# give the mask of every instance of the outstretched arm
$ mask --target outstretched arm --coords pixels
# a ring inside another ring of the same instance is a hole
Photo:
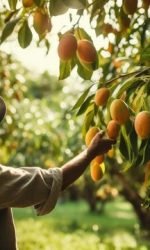
[[[48,213],[54,208],[60,193],[60,191],[66,188],[82,175],[85,170],[89,164],[97,155],[106,153],[110,149],[112,145],[115,141],[105,138],[103,138],[103,134],[100,132],[95,136],[90,145],[90,146],[77,156],[59,168],[51,168],[47,170],[35,167],[29,167],[17,168],[7,167],[0,165],[0,182],[1,186],[0,191],[0,208],[13,207],[19,207],[34,206],[36,210],[38,215],[42,215]]]
[[[112,145],[116,142],[113,140],[111,140],[105,137],[103,132],[100,132],[96,134],[88,148],[86,149],[77,156],[70,161],[63,165],[61,169],[62,169],[63,177],[62,190],[63,190],[81,176],[91,161],[98,155],[106,153],[107,151],[111,149]]]
[[[15,169],[11,167],[7,167],[0,165],[0,182],[1,186],[0,191],[0,218],[1,228],[3,229],[2,233],[1,233],[4,237],[0,237],[0,246],[4,249],[16,249],[15,232],[11,211],[9,207],[21,207],[34,205],[38,215],[48,214],[54,207],[59,196],[60,191],[62,190],[72,183],[81,176],[84,171],[95,156],[106,153],[110,149],[112,145],[115,141],[103,138],[103,133],[98,133],[94,138],[90,146],[72,160],[68,162],[60,168],[57,168],[46,170],[38,168],[30,167]],[[9,236],[9,241],[6,240],[5,235]]]

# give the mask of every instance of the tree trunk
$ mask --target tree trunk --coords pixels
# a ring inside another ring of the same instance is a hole
[[[89,206],[91,212],[97,212],[97,202],[95,190],[94,186],[90,183],[87,177],[84,178],[84,183],[83,196],[84,198],[87,202]]]
[[[112,168],[111,174],[115,177],[117,177],[117,179],[121,185],[122,189],[120,193],[122,194],[127,201],[129,201],[133,208],[139,220],[139,221],[141,228],[146,230],[150,231],[150,211],[144,207],[142,205],[143,201],[132,184],[122,173],[117,170],[119,168],[113,167]]]

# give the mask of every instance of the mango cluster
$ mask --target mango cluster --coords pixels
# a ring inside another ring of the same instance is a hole
[[[126,102],[121,99],[115,99],[108,105],[109,107],[109,111],[111,119],[108,122],[106,126],[106,135],[108,138],[117,140],[117,139],[119,135],[121,126],[126,124],[129,120],[131,118],[130,109]],[[137,135],[140,139],[144,140],[150,138],[150,112],[145,110],[137,113],[134,118],[134,128]],[[98,181],[99,180],[103,177],[105,168],[104,167],[104,155],[100,155],[93,160],[90,165],[91,177],[94,181]],[[100,107],[106,107],[108,100],[110,96],[110,90],[106,87],[101,87],[96,91],[94,99],[95,103],[96,106]],[[90,127],[86,134],[85,138],[85,142],[86,146],[89,146],[93,138],[100,130],[100,128],[96,126],[92,126],[94,127]]]
[[[39,7],[35,4],[34,0],[22,0],[22,4],[24,8],[32,8],[36,9],[34,10],[32,15],[33,17],[33,26],[37,34],[41,37],[43,36],[44,37],[47,33],[51,31],[52,27],[51,17],[50,16],[47,9],[43,6]]]
[[[66,62],[76,57],[79,61],[83,67],[87,67],[93,63],[96,62],[97,58],[97,52],[93,44],[90,40],[84,39],[77,39],[73,33],[68,32],[63,35],[60,38],[58,46],[58,55],[61,61]]]

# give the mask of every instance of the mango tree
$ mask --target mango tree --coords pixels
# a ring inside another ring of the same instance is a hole
[[[120,182],[121,188],[121,192],[132,204],[140,220],[141,225],[149,229],[150,221],[150,216],[148,210],[150,203],[150,121],[150,67],[149,63],[150,57],[150,0],[135,0],[131,1],[127,0],[120,1],[108,0],[97,1],[91,0],[52,0],[48,1],[42,0],[25,0],[21,1],[13,0],[9,0],[2,6],[1,15],[1,24],[3,28],[1,36],[1,44],[11,37],[16,37],[21,47],[25,48],[30,45],[35,33],[38,35],[38,46],[44,43],[48,53],[49,48],[50,50],[51,36],[50,35],[53,29],[53,20],[59,16],[64,14],[69,16],[68,26],[64,28],[62,23],[62,28],[58,35],[59,40],[56,52],[60,58],[59,69],[59,79],[62,80],[70,76],[74,70],[84,80],[85,90],[80,92],[78,100],[72,108],[72,112],[75,112],[77,116],[82,116],[83,122],[81,130],[85,144],[88,145],[97,131],[104,130],[104,135],[117,140],[116,144],[113,149],[113,153],[98,158],[90,165],[91,176],[94,181],[99,181],[103,175],[110,175],[112,180],[116,179]],[[90,27],[90,31],[88,33],[85,25],[88,23]],[[102,162],[99,160],[103,158]]]

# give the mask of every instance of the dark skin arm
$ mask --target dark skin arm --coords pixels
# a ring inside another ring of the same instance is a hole
[[[100,132],[95,136],[90,145],[90,146],[77,156],[73,159],[62,166],[63,181],[62,186],[62,191],[66,188],[83,174],[89,164],[97,155],[106,153],[111,147],[115,142],[115,141],[105,138],[104,138],[102,133]],[[15,228],[14,227],[13,220],[10,208],[5,208],[0,210],[0,226],[1,224],[0,230],[0,249],[7,249],[16,250]],[[18,179],[17,175],[15,176],[14,174],[14,180]],[[47,188],[45,188],[46,190],[46,195],[48,195]],[[31,180],[32,182],[32,178],[31,176]],[[36,185],[35,188],[36,190]]]
[[[88,166],[93,159],[98,155],[104,154],[108,152],[111,148],[114,143],[115,145],[115,141],[113,140],[111,140],[105,137],[103,132],[100,132],[96,134],[88,148],[86,149],[74,158],[62,166],[63,179],[62,190],[63,190],[66,188],[81,176]]]

